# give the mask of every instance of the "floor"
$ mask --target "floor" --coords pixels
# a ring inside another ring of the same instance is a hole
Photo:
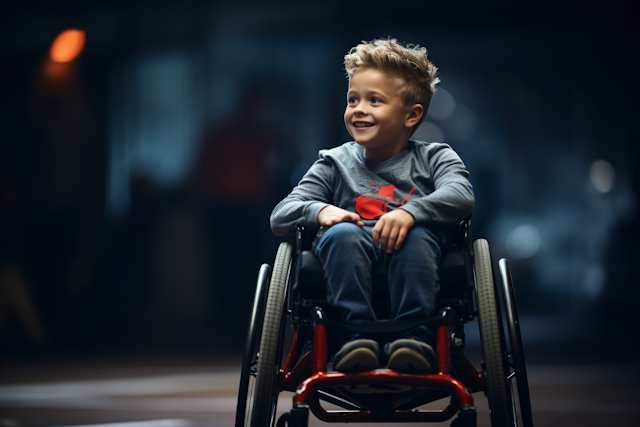
[[[0,358],[0,427],[59,427],[63,426],[140,427],[228,427],[234,424],[237,391],[241,360],[235,356],[213,357],[194,357],[187,353],[174,356],[161,353],[142,356],[129,354],[77,356],[65,354],[44,358]],[[636,359],[637,352],[625,347],[621,337],[609,338],[605,336],[600,346],[594,346],[592,340],[582,337],[570,342],[560,333],[555,341],[541,340],[534,337],[553,337],[553,333],[537,335],[528,325],[544,326],[562,323],[557,321],[545,323],[542,319],[526,319],[522,319],[523,335],[530,338],[525,342],[528,373],[535,425],[554,427],[637,426],[640,418],[640,366]],[[487,402],[481,392],[473,395],[478,411],[478,427],[490,426]],[[478,337],[468,332],[466,355],[478,367],[479,356]],[[281,413],[291,407],[291,393],[282,393],[277,407]],[[309,426],[316,427],[328,425],[311,416]],[[448,426],[451,421],[429,425]]]
[[[16,362],[3,366],[0,390],[0,427],[91,426],[116,427],[169,427],[232,426],[234,421],[239,371],[239,365],[230,361],[222,361],[216,364],[204,365],[186,361],[99,360],[71,361],[67,360],[35,365]],[[636,426],[640,415],[640,403],[637,385],[640,380],[640,372],[636,365],[616,364],[563,365],[542,365],[530,364],[528,369],[535,423],[539,426]],[[489,426],[486,400],[482,394],[474,394],[475,402],[479,409],[478,426]],[[291,405],[291,393],[283,393],[278,401],[281,412]],[[327,425],[311,417],[310,426]],[[432,425],[450,425],[447,422]]]

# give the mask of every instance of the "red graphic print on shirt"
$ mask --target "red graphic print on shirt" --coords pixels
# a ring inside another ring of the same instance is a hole
[[[388,212],[389,203],[393,207],[401,206],[405,203],[416,188],[412,188],[408,195],[400,202],[394,195],[395,185],[382,186],[381,188],[376,187],[374,183],[369,184],[378,192],[374,193],[367,193],[356,198],[356,212],[364,219],[375,219]]]

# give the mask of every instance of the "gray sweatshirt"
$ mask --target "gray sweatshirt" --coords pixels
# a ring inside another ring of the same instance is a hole
[[[412,215],[417,223],[451,224],[460,221],[471,213],[474,203],[473,189],[468,179],[469,174],[460,158],[447,144],[410,141],[407,149],[385,161],[377,163],[367,160],[364,147],[352,141],[332,149],[319,151],[319,157],[292,192],[274,208],[270,220],[272,230],[277,236],[293,233],[298,224],[315,231],[319,228],[317,217],[320,210],[330,204],[359,214],[365,225],[374,225],[380,216],[395,209],[403,209]]]

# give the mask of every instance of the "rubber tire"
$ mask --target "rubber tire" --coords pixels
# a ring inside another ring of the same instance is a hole
[[[521,334],[514,287],[509,265],[507,260],[503,258],[499,262],[499,267],[501,282],[501,291],[502,303],[506,320],[509,339],[509,343],[508,347],[511,355],[511,362],[515,376],[518,393],[518,401],[523,427],[533,427],[533,419],[524,352]]]
[[[276,356],[281,353],[279,347],[280,338],[283,333],[283,319],[286,288],[291,268],[292,244],[284,241],[279,247],[277,252],[270,283],[266,306],[260,346],[255,387],[255,391],[251,416],[251,427],[260,427],[273,426],[275,422],[276,407],[278,394],[274,390],[276,374],[276,367],[280,362]]]
[[[480,331],[482,350],[485,363],[485,393],[488,398],[492,427],[502,427],[513,426],[513,410],[510,389],[507,381],[505,367],[503,358],[505,353],[502,344],[501,331],[502,323],[500,322],[496,298],[490,253],[487,240],[477,239],[473,245],[474,269],[478,302],[478,319],[480,327]]]
[[[252,368],[255,369],[264,319],[264,313],[271,275],[271,267],[267,264],[263,264],[259,272],[257,282],[248,330],[244,356],[240,379],[236,412],[235,427],[245,427],[247,415],[251,413],[255,386],[255,375],[251,375]]]

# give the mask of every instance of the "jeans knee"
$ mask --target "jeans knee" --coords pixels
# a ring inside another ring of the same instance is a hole
[[[410,229],[406,237],[402,247],[405,251],[424,257],[440,259],[442,249],[440,240],[434,233],[427,228],[418,226]]]
[[[360,227],[351,223],[339,223],[327,229],[319,240],[314,252],[321,260],[328,256],[340,258],[351,259],[357,254],[369,254],[371,250],[368,246],[372,247],[372,243],[367,243],[367,239],[366,232]]]
[[[362,229],[358,226],[352,223],[339,223],[327,229],[320,241],[326,243],[330,242],[334,244],[349,245],[360,244],[363,238],[362,235]]]

